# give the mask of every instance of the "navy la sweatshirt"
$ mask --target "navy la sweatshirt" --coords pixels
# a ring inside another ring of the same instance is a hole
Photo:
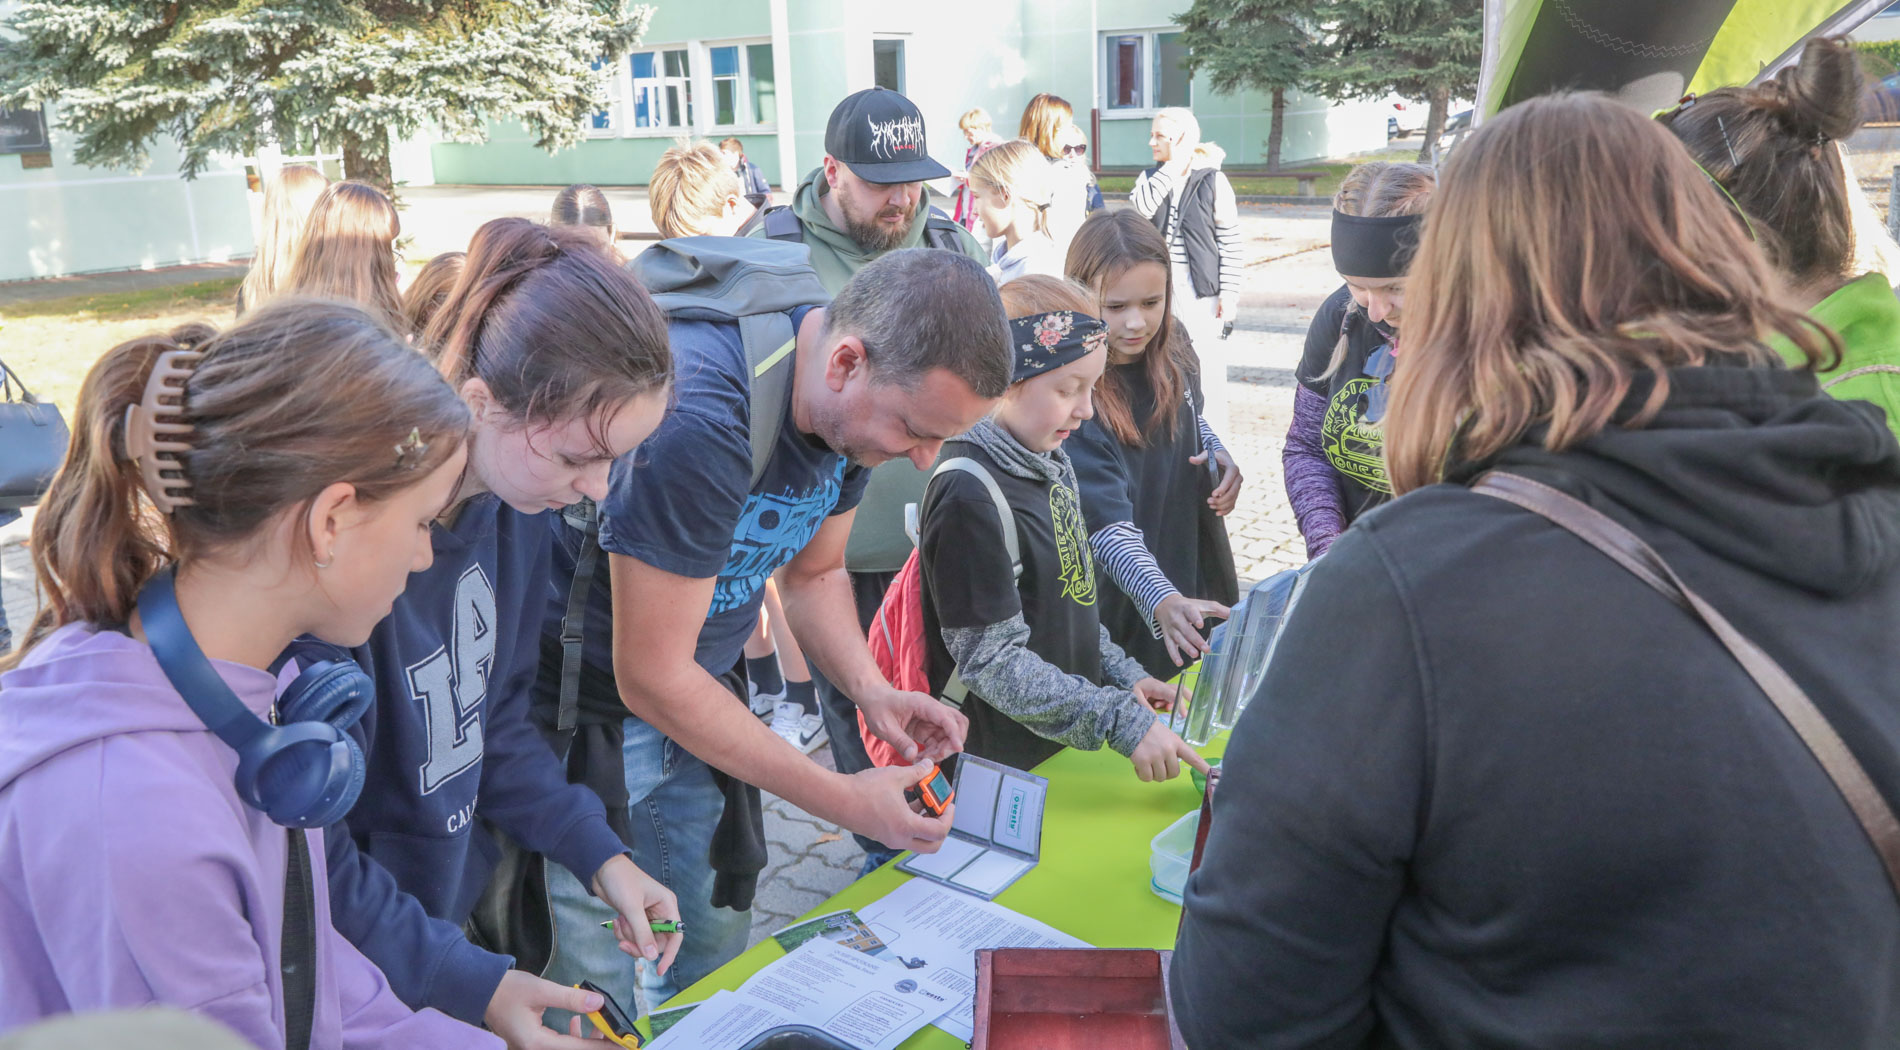
[[[597,794],[567,781],[562,765],[528,717],[529,689],[537,668],[541,616],[548,605],[550,546],[546,526],[484,494],[465,503],[450,526],[433,528],[434,563],[409,579],[407,588],[366,645],[349,653],[377,682],[375,705],[354,730],[368,758],[368,776],[361,798],[346,819],[325,834],[333,924],[384,972],[397,995],[412,1008],[430,1007],[478,1024],[511,959],[481,950],[466,939],[461,928],[487,884],[496,858],[493,841],[473,820],[479,814],[526,848],[543,853],[588,884],[603,862],[627,849],[611,828]],[[303,664],[328,656],[319,644],[302,644],[292,652]]]

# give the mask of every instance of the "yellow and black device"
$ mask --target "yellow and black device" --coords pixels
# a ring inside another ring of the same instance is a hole
[[[939,766],[933,764],[928,774],[913,788],[906,793],[920,800],[925,807],[937,816],[942,816],[954,798],[955,790],[949,778]]]
[[[583,980],[573,987],[598,994],[602,997],[602,1007],[585,1015],[608,1041],[631,1050],[636,1050],[643,1046],[643,1042],[631,1019],[608,992],[591,981]]]

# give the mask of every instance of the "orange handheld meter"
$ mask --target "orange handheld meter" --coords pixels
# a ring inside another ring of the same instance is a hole
[[[933,764],[926,776],[912,789],[906,791],[907,797],[916,798],[935,815],[942,816],[954,798],[955,790],[949,779],[938,765]]]
[[[602,997],[602,1006],[597,1010],[586,1015],[608,1042],[633,1050],[637,1050],[644,1044],[632,1021],[611,995],[602,988],[588,980],[582,980],[573,987],[598,994]]]

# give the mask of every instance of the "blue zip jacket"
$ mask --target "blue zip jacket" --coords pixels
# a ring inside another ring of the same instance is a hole
[[[367,784],[348,818],[325,833],[334,926],[381,968],[398,996],[412,1008],[431,1007],[477,1025],[512,959],[474,946],[461,930],[489,880],[497,856],[494,842],[473,819],[483,816],[519,843],[570,869],[584,886],[610,857],[626,851],[596,793],[568,782],[561,762],[528,718],[529,690],[537,670],[541,617],[550,600],[550,537],[545,525],[485,494],[467,501],[449,527],[433,527],[433,566],[410,577],[407,588],[366,645],[349,653],[376,681],[376,703],[354,731],[368,757]],[[291,654],[304,663],[337,655],[319,643],[301,641]]]

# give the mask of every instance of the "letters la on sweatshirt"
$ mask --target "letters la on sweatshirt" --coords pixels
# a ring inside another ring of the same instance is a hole
[[[217,1020],[261,1047],[283,1047],[285,1039],[280,973],[286,831],[240,801],[232,784],[238,756],[204,727],[164,677],[147,646],[125,635],[75,623],[54,633],[0,681],[0,972],[0,1032],[60,1013],[160,1004],[182,1007]],[[331,927],[329,901],[315,894],[318,943],[313,1048],[499,1048],[499,1040],[433,1011],[412,1012],[397,999],[375,967]],[[266,716],[273,699],[275,679],[263,670],[217,662],[217,671],[251,710]],[[321,832],[309,832],[316,885],[326,876]]]
[[[485,816],[518,842],[568,868],[584,886],[609,858],[626,850],[596,793],[567,781],[563,766],[528,717],[529,691],[538,668],[541,618],[549,604],[551,543],[546,525],[485,493],[462,505],[450,526],[432,527],[433,564],[409,579],[405,590],[367,644],[348,653],[376,680],[375,703],[354,731],[369,759],[365,788],[353,811],[328,836],[329,888],[338,928],[382,969],[400,999],[478,1024],[511,959],[482,950],[467,940],[461,928],[489,882],[496,855],[493,839],[473,818]],[[302,663],[340,656],[332,648],[298,642],[291,654]]]

